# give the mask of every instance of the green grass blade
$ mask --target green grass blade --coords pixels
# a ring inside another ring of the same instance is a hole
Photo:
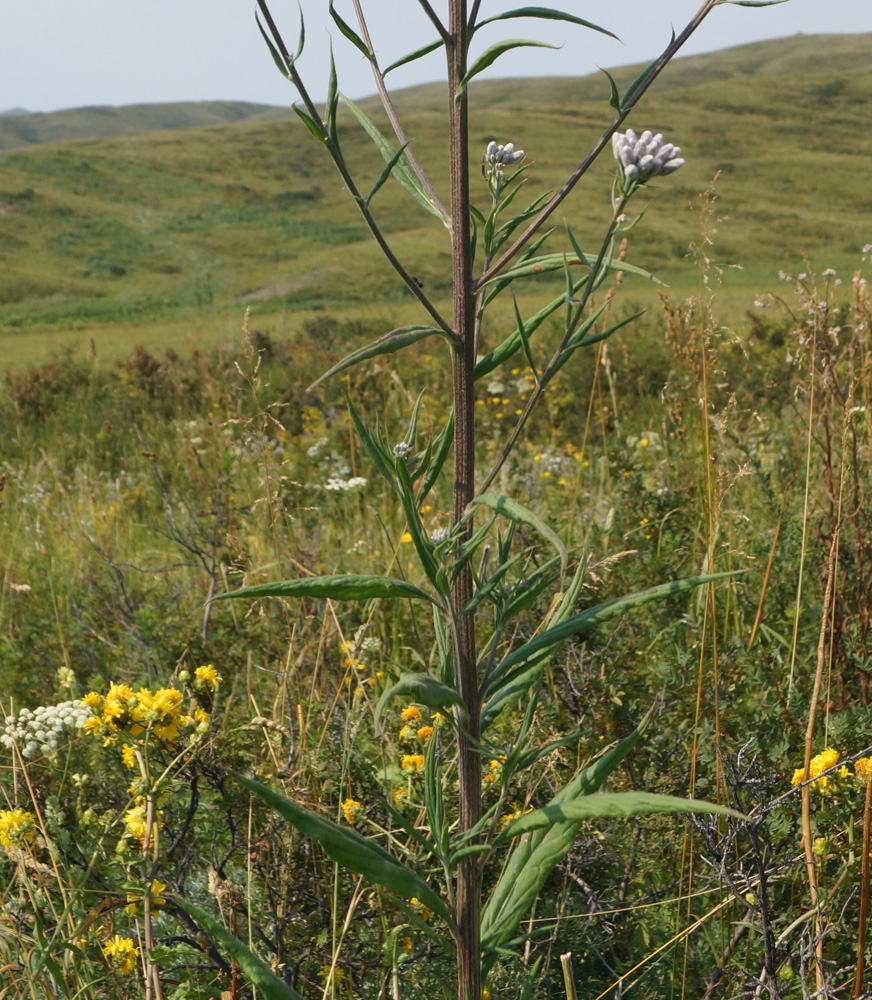
[[[435,603],[431,595],[411,584],[399,579],[362,574],[340,574],[281,581],[251,586],[215,596],[214,600],[235,599],[253,599],[272,596],[290,598],[329,599],[344,601],[351,600],[395,599],[404,598],[422,599]]]

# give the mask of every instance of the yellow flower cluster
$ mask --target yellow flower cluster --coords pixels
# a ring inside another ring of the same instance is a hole
[[[415,705],[409,705],[401,711],[401,717],[404,722],[408,723],[421,721],[422,717],[421,711]]]
[[[166,889],[166,885],[153,878],[150,889],[151,905],[154,908],[163,906],[167,900],[160,894]],[[126,913],[133,915],[142,905],[144,897],[136,894],[127,894],[127,904],[124,908]]]
[[[425,762],[425,757],[421,754],[407,754],[402,756],[401,767],[404,772],[411,774],[418,774],[421,770]]]
[[[349,797],[343,802],[341,807],[345,819],[350,825],[355,825],[363,812],[363,805],[359,802]]]
[[[195,673],[195,688],[198,681],[203,686],[214,692],[217,686],[222,683],[223,679],[217,672],[212,664],[201,666],[196,668]]]
[[[829,790],[832,791],[831,782],[834,778],[836,782],[847,778],[852,774],[844,765],[829,775],[822,774],[837,765],[839,760],[839,753],[830,747],[810,759],[808,775],[809,779],[815,779],[810,786],[823,794]],[[868,774],[868,769],[872,762],[865,758],[860,758],[855,764],[855,774],[862,778]],[[791,782],[793,786],[801,784],[805,779],[805,771],[802,767],[794,770]]]
[[[431,910],[416,897],[412,897],[409,901],[409,905],[412,912],[422,920],[426,922],[429,918],[431,914]]]
[[[202,708],[195,708],[193,715],[182,714],[183,693],[174,687],[160,688],[153,692],[144,687],[136,691],[124,684],[113,683],[105,696],[95,692],[88,693],[81,702],[93,713],[84,723],[85,732],[103,739],[103,746],[115,745],[120,734],[137,737],[150,732],[165,744],[172,744],[178,739],[183,729],[194,728],[204,731],[208,728],[209,716]],[[196,675],[202,685],[212,690],[221,682],[221,678],[211,666],[197,668]],[[135,747],[128,745],[122,751],[122,758],[126,766],[133,767],[135,762]]]
[[[116,969],[126,976],[135,968],[139,952],[132,939],[115,935],[102,949],[104,955]]]
[[[34,814],[19,808],[11,810],[0,810],[0,843],[5,848],[15,845],[33,841],[36,829]]]
[[[502,762],[496,759],[491,759],[489,767],[489,771],[484,775],[483,782],[490,784],[494,783],[500,779],[503,765]]]

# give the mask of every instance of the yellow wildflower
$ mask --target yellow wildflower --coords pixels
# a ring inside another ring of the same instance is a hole
[[[401,808],[404,804],[408,791],[405,786],[398,788],[394,795],[394,803],[396,806]]]
[[[147,830],[146,805],[138,805],[126,812],[123,818],[128,831],[141,842],[145,839]]]
[[[407,531],[402,534],[401,541],[403,543],[408,543],[412,542],[412,536],[410,532]]]
[[[363,807],[361,803],[349,797],[342,804],[341,808],[346,821],[351,825],[355,825],[357,821],[363,812]]]
[[[491,1000],[491,995],[489,989],[485,987],[482,992],[482,1000]]]
[[[7,848],[11,846],[33,841],[35,834],[35,816],[30,812],[19,808],[12,810],[0,810],[0,844]]]
[[[82,698],[82,704],[86,707],[94,709],[101,706],[104,698],[96,692],[90,692]]]
[[[417,732],[417,737],[422,743],[427,743],[433,734],[434,728],[428,725],[419,728]]]
[[[422,718],[422,713],[415,705],[410,705],[402,710],[401,717],[404,722],[419,722]]]
[[[399,733],[399,739],[405,742],[411,742],[415,740],[416,736],[416,731],[411,725],[404,725]]]
[[[421,754],[410,754],[402,756],[401,767],[404,772],[411,774],[415,774],[419,773],[425,762],[425,757]]]
[[[409,954],[412,949],[412,941],[410,937],[405,937],[403,941],[403,950],[405,954]]]
[[[195,674],[195,679],[200,681],[207,685],[213,692],[217,686],[222,683],[223,679],[217,672],[212,664],[196,667]]]
[[[126,767],[133,768],[136,763],[136,747],[133,745],[127,745],[122,749],[121,756],[122,760]]]
[[[426,921],[430,918],[431,910],[416,897],[412,897],[409,902],[410,910],[422,920]]]
[[[809,766],[809,779],[816,779],[811,786],[822,793],[827,790],[829,783],[829,776],[820,776],[839,762],[839,755],[837,751],[828,748],[811,759]],[[796,768],[790,783],[794,786],[800,784],[804,779],[804,768]]]
[[[126,976],[135,968],[139,952],[132,939],[116,935],[113,939],[103,946],[102,951],[104,955],[116,969]]]
[[[153,908],[160,907],[166,904],[166,899],[161,895],[167,886],[156,879],[153,879],[150,887],[151,905]],[[124,908],[126,913],[131,914],[135,914],[137,907],[141,904],[144,896],[136,894],[127,894],[128,903]]]
[[[872,766],[872,758],[865,757],[861,757],[854,762],[855,775],[860,779],[864,781],[868,780],[870,769]]]
[[[346,975],[345,971],[340,967],[337,966],[332,969],[334,980],[339,981],[345,979]],[[330,974],[332,966],[326,965],[316,974],[321,978],[326,979]]]

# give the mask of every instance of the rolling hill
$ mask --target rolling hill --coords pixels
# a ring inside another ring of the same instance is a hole
[[[386,317],[389,323],[419,319],[416,305],[379,258],[325,154],[290,111],[217,102],[197,109],[216,115],[214,122],[184,129],[189,104],[118,110],[130,134],[46,142],[0,152],[0,357],[13,366],[34,362],[68,343],[79,349],[94,337],[104,350],[128,350],[130,343],[205,344],[236,336],[247,306],[260,327],[281,333],[316,312]],[[758,293],[777,284],[777,271],[832,267],[847,275],[859,266],[861,247],[872,240],[872,134],[868,127],[868,98],[872,85],[872,36],[797,36],[676,60],[627,124],[655,128],[680,145],[688,163],[679,174],[651,186],[638,201],[652,206],[629,246],[629,259],[653,269],[679,296],[699,286],[699,273],[688,256],[688,244],[701,242],[700,197],[715,177],[717,232],[707,254],[726,269],[721,295],[727,319],[739,319]],[[530,196],[555,188],[610,119],[607,83],[600,76],[487,81],[473,87],[473,149],[493,138],[514,142],[528,152]],[[389,183],[372,203],[397,251],[435,297],[445,299],[451,289],[447,232]],[[396,104],[418,153],[441,191],[448,180],[443,127],[444,87],[428,84],[396,94]],[[568,222],[583,245],[593,245],[606,217],[613,164],[602,158],[556,223]],[[341,141],[365,191],[384,165],[351,114],[340,112]],[[55,113],[60,134],[69,122],[100,121],[99,108]],[[627,282],[626,302],[648,304],[657,288],[638,280]],[[0,117],[0,128],[26,125],[33,116]],[[619,83],[633,79],[641,67],[626,67],[615,73]],[[161,122],[161,131],[133,131],[137,113],[142,124]],[[372,100],[360,103],[387,128]],[[555,248],[568,241],[556,232]]]

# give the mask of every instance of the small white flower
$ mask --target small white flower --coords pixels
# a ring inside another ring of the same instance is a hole
[[[437,528],[432,532],[431,539],[434,545],[439,545],[448,540],[449,534],[448,530],[444,528]]]
[[[394,445],[393,453],[397,457],[403,457],[409,454],[411,450],[411,446],[407,443],[402,441]]]
[[[826,278],[835,277],[836,273],[836,270],[832,268],[827,268],[822,272],[822,276]]]

